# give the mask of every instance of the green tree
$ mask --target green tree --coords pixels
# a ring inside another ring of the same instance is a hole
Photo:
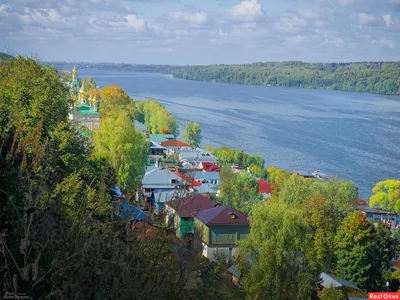
[[[130,103],[129,97],[125,91],[119,86],[115,85],[110,85],[112,86],[107,86],[102,89],[101,92],[101,97],[100,110],[103,115],[114,109],[126,110],[127,105],[131,104]]]
[[[71,101],[69,91],[60,82],[58,74],[50,67],[41,65],[33,59],[20,57],[9,63],[0,65],[0,84],[2,88],[0,90],[0,138],[6,133],[20,129],[21,135],[28,135],[43,118],[43,124],[42,128],[45,135],[50,130],[60,121],[66,121]]]
[[[330,201],[334,206],[337,212],[341,214],[343,217],[354,210],[353,200],[358,199],[358,190],[356,186],[353,181],[347,181],[339,180],[336,178],[331,179],[333,180],[327,181],[323,181],[315,180],[312,184],[310,189],[314,192],[318,192]]]
[[[117,176],[117,181],[121,188],[125,190],[131,191],[137,187],[141,180],[144,174],[148,151],[148,146],[144,135],[136,129],[127,114],[123,112],[114,112],[102,119],[101,128],[94,133],[94,140],[96,148],[96,155],[101,158],[105,158],[108,163],[114,168]]]
[[[284,204],[277,201],[268,201],[259,205],[253,211],[253,216],[251,220],[251,230],[248,238],[239,242],[239,268],[244,287],[250,299],[279,299],[302,298],[309,298],[312,290],[312,278],[315,274],[310,273],[308,267],[308,262],[306,256],[307,249],[312,239],[312,233],[311,229],[305,222],[301,212],[295,209],[290,209]]]
[[[222,204],[232,207],[247,214],[251,214],[253,208],[256,204],[260,203],[263,199],[262,195],[258,191],[258,185],[253,177],[245,173],[234,174],[230,168],[226,168],[222,171],[221,169],[221,183],[220,188],[221,194],[219,200]]]
[[[378,226],[374,227],[373,233],[374,237],[374,247],[371,261],[372,265],[371,269],[372,273],[369,278],[370,284],[372,286],[377,290],[381,290],[382,291],[386,290],[386,282],[390,282],[392,278],[391,263],[392,259],[398,256],[399,248],[399,244],[398,240],[392,237],[392,234],[388,226],[384,222],[379,222]]]
[[[197,123],[187,122],[185,128],[183,136],[184,136],[184,141],[188,144],[195,148],[199,147],[202,140],[202,135],[201,131],[200,124]]]
[[[323,300],[345,300],[347,299],[344,294],[342,290],[337,288],[324,288],[321,295],[320,299]]]
[[[384,181],[378,182],[372,190],[374,194],[371,196],[369,204],[372,208],[377,204],[379,204],[381,208],[400,214],[400,180],[389,179]]]
[[[371,267],[370,260],[370,250],[373,246],[372,235],[372,226],[359,211],[355,211],[354,213],[348,216],[338,230],[336,238],[336,249],[335,253],[338,258],[337,269],[338,276],[344,279],[348,280],[361,288],[368,288],[368,279]]]

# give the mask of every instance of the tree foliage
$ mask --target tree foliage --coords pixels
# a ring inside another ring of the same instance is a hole
[[[233,173],[230,167],[222,169],[220,175],[221,181],[220,190],[221,192],[219,200],[223,205],[229,206],[234,208],[244,213],[251,214],[253,208],[256,204],[260,203],[263,199],[262,195],[258,192],[258,185],[253,177],[245,173]]]
[[[373,194],[370,199],[369,205],[373,208],[377,203],[382,208],[386,210],[395,212],[400,215],[400,180],[389,179],[384,181],[378,182],[373,189]]]
[[[391,270],[390,263],[397,251],[396,241],[392,238],[389,230],[385,224],[381,224],[376,228],[366,220],[365,216],[359,211],[355,211],[344,220],[337,233],[336,240],[336,249],[335,253],[338,259],[337,266],[337,272],[340,277],[349,281],[361,288],[367,290],[381,290],[385,288],[385,282],[391,278]]]
[[[238,150],[230,148],[223,146],[220,148],[212,148],[210,145],[205,148],[218,158],[218,162],[221,164],[235,164],[241,167],[249,167],[253,165],[260,168],[264,168],[264,163],[265,163],[264,159],[260,156],[256,154],[250,154],[244,153],[243,149],[238,149]]]
[[[244,65],[222,65],[192,66],[176,70],[173,77],[194,80],[259,85],[306,88],[325,89],[358,92],[364,92],[393,95],[400,94],[400,82],[398,79],[400,76],[400,62],[368,62],[346,63],[308,63],[297,61],[288,61],[286,62],[261,62]]]
[[[243,276],[243,285],[250,299],[274,299],[309,298],[312,290],[312,278],[315,274],[310,273],[308,266],[308,261],[306,255],[307,249],[312,239],[312,233],[311,229],[304,220],[301,212],[295,209],[290,209],[284,204],[277,201],[269,201],[258,205],[257,209],[253,210],[253,216],[251,220],[251,230],[247,239],[239,242],[239,268]]]
[[[96,147],[96,156],[103,158],[115,169],[118,184],[125,190],[134,190],[140,182],[144,174],[148,151],[148,146],[144,135],[134,127],[134,126],[126,112],[114,112],[102,119],[102,122],[99,130],[94,133],[94,139]]]
[[[126,110],[126,106],[130,104],[129,97],[125,91],[119,86],[115,85],[110,85],[112,86],[107,86],[102,89],[101,92],[101,101],[100,112],[105,115],[108,111],[118,109],[122,110]]]
[[[202,135],[201,131],[200,124],[191,122],[187,122],[185,127],[183,136],[185,142],[195,148],[197,148],[200,146],[202,139]]]
[[[133,101],[133,118],[141,123],[145,124],[150,133],[154,133],[169,132],[175,135],[178,135],[178,122],[171,113],[166,111],[162,105],[156,101],[151,99],[147,99],[146,101]]]

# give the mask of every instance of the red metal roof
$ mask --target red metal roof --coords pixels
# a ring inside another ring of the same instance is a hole
[[[180,217],[192,217],[198,212],[207,209],[212,208],[217,204],[209,198],[202,196],[201,194],[197,194],[186,199],[179,199],[167,202],[166,205],[170,207],[176,211]]]
[[[216,207],[198,212],[195,217],[197,219],[207,225],[249,225],[249,221],[247,215],[232,208],[225,206],[216,206]],[[234,215],[234,218],[231,216]]]
[[[186,175],[182,174],[177,171],[175,173],[176,175],[192,185],[193,186],[197,186],[197,187],[201,186],[201,183],[190,177]]]
[[[354,199],[353,204],[358,205],[364,205],[369,206],[368,202],[365,201],[365,200],[357,199],[359,200],[355,200]]]
[[[173,140],[168,140],[160,143],[160,145],[164,146],[165,147],[188,147],[193,148],[190,145],[185,143],[181,141],[172,139]]]
[[[257,180],[256,183],[258,184],[259,188],[259,193],[263,194],[264,193],[271,193],[272,191],[272,183],[269,182],[265,180],[261,179],[259,180]]]
[[[204,171],[209,172],[220,172],[221,168],[217,165],[215,163],[207,162],[202,162],[202,166]]]

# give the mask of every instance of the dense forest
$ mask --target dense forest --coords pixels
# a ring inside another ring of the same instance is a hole
[[[162,65],[156,65],[134,64],[110,63],[87,63],[81,62],[76,64],[77,69],[92,68],[103,70],[116,71],[139,72],[152,73],[156,73],[173,74],[178,71],[187,67],[187,66]],[[58,69],[60,69],[67,65],[70,65],[70,63],[62,62],[51,62],[52,65]]]
[[[292,61],[288,62],[276,62],[256,63],[249,65],[220,65],[198,66],[189,67],[179,70],[174,73],[174,77],[192,80],[244,84],[272,86],[338,90],[356,92],[363,92],[392,95],[396,94],[400,94],[400,62],[368,62],[346,63],[310,63]]]
[[[175,78],[203,81],[256,85],[337,90],[355,92],[364,92],[389,95],[400,95],[400,62],[366,62],[344,63],[309,63],[298,61],[288,61],[286,62],[259,62],[251,64],[231,65],[184,66],[164,65],[127,64],[105,63],[78,63],[77,68],[95,68],[103,70],[139,72],[173,74]],[[51,63],[57,67],[62,67],[67,63]]]

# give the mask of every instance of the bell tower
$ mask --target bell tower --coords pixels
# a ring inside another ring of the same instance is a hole
[[[72,82],[76,82],[77,80],[77,70],[75,64],[74,67],[72,71]]]

